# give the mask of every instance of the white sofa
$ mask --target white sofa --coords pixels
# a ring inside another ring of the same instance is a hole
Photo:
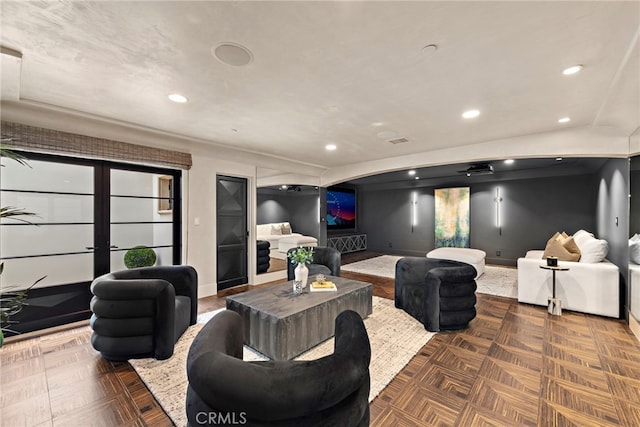
[[[618,318],[619,314],[620,295],[619,290],[619,268],[606,259],[600,262],[582,262],[558,261],[558,265],[570,270],[556,272],[556,297],[562,301],[562,309]],[[544,251],[540,250],[527,251],[525,258],[519,258],[517,262],[518,274],[518,302],[547,306],[547,298],[552,295],[552,271],[540,268],[541,265],[546,265],[546,260],[542,258]]]
[[[283,226],[291,232],[291,227],[289,222],[282,222],[278,223],[274,223],[258,224],[256,232],[256,240],[267,240],[270,244],[271,253],[279,251],[279,241],[283,238],[297,236],[302,236],[302,234],[290,232],[291,233],[282,234]]]

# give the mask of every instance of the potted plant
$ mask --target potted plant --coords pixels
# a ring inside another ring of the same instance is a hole
[[[296,264],[296,267],[294,271],[295,278],[294,279],[294,293],[296,290],[295,286],[297,282],[301,282],[301,288],[306,287],[308,278],[309,271],[306,265],[311,263],[313,259],[313,247],[300,247],[296,249],[289,252],[287,256],[293,264]]]
[[[129,269],[152,266],[155,265],[157,258],[156,254],[154,250],[146,246],[142,245],[138,245],[130,249],[125,253],[124,260],[125,266]]]

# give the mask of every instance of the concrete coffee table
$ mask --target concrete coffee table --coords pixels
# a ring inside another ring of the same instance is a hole
[[[328,281],[334,282],[338,290],[334,292],[309,292],[309,287],[305,288],[302,294],[294,295],[292,289],[292,280],[281,285],[258,289],[226,297],[227,309],[238,312],[243,319],[244,343],[274,360],[290,360],[334,335],[335,319],[343,310],[353,310],[365,319],[372,311],[372,284],[338,277],[326,276]]]

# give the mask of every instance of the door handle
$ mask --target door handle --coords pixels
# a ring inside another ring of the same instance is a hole
[[[94,247],[90,247],[88,246],[84,248],[87,250],[95,250],[98,248]],[[115,249],[119,247],[115,245],[112,245],[108,248],[113,249]]]

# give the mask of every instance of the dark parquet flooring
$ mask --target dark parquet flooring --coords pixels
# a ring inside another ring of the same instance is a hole
[[[371,404],[371,426],[640,426],[640,344],[623,321],[565,311],[561,317],[548,315],[545,308],[521,304],[512,299],[478,294],[477,316],[466,330],[440,333],[433,337]],[[0,350],[0,426],[168,426],[172,423],[128,363],[105,362],[91,347],[89,326],[81,326],[8,343]],[[371,282],[374,286],[374,295],[393,299],[393,279],[343,272],[343,276]],[[199,300],[199,312],[225,307],[225,296],[246,289],[241,286],[224,294]],[[363,252],[343,256],[343,264],[377,255]]]

